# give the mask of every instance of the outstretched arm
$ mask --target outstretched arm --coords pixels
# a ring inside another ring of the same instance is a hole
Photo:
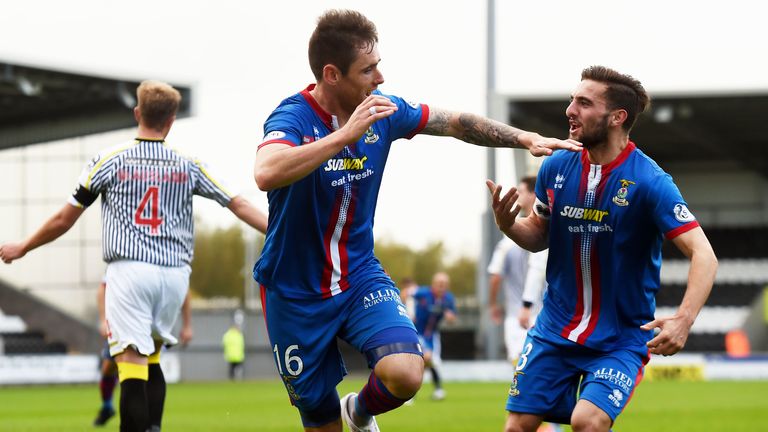
[[[240,219],[248,224],[262,233],[266,233],[267,225],[267,214],[255,207],[246,199],[238,195],[232,199],[227,207]]]
[[[709,296],[715,277],[718,264],[717,259],[706,236],[701,228],[697,227],[674,238],[673,243],[691,260],[688,276],[688,283],[684,297],[675,315],[668,317],[658,318],[640,327],[644,330],[661,329],[658,335],[647,343],[651,353],[665,355],[673,355],[684,347],[691,328],[698,314]]]
[[[500,230],[508,237],[514,241],[521,247],[532,252],[538,252],[548,247],[548,221],[540,218],[533,211],[527,218],[517,219],[521,207],[515,205],[518,197],[516,188],[511,188],[502,198],[501,193],[501,185],[496,185],[492,180],[487,180],[486,184],[492,199],[491,205],[493,210],[496,223]]]
[[[580,151],[582,147],[577,141],[543,137],[537,133],[524,131],[485,117],[469,113],[461,113],[430,107],[429,118],[422,133],[431,135],[446,136],[451,136],[466,142],[487,147],[499,147],[528,149],[533,156],[544,156],[552,154],[553,150],[562,149],[573,151]]]
[[[378,95],[369,95],[356,109],[342,128],[312,143],[296,146],[278,143],[269,144],[259,149],[256,155],[254,170],[254,177],[258,187],[263,191],[267,191],[289,185],[303,178],[313,171],[330,158],[340,152],[344,147],[357,141],[374,122],[390,116],[397,110],[397,106],[388,98]]]
[[[38,229],[34,234],[24,241],[12,243],[7,243],[0,246],[0,258],[7,264],[22,257],[27,253],[58,238],[69,230],[74,224],[86,208],[76,207],[67,203]]]

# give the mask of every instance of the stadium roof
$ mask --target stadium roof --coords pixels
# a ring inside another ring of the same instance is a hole
[[[747,169],[768,177],[768,137],[764,132],[768,110],[768,93],[720,94],[702,94],[662,95],[653,98],[651,111],[640,116],[631,133],[631,138],[646,153],[662,165],[679,162],[734,162]],[[562,137],[567,129],[565,111],[568,101],[558,97],[508,97],[509,123],[518,127],[551,136]]]
[[[135,126],[132,109],[135,104],[135,90],[143,79],[129,80],[27,66],[0,61],[0,150],[15,147],[131,127]],[[190,117],[190,88],[173,84],[183,95],[177,118]]]

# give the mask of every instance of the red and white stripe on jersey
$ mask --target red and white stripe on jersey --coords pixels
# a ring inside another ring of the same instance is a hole
[[[349,183],[338,190],[332,213],[324,237],[324,247],[326,255],[326,260],[321,281],[322,298],[328,298],[339,294],[349,287],[346,277],[349,263],[347,251],[347,242],[349,234],[349,230],[352,225],[357,198],[357,187]]]

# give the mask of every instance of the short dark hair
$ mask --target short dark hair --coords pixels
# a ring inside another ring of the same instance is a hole
[[[325,12],[318,19],[317,25],[309,41],[308,54],[311,69],[316,79],[320,82],[323,72],[323,67],[328,64],[334,65],[345,75],[356,58],[359,50],[366,48],[371,50],[378,41],[378,36],[375,24],[358,11],[333,9]]]
[[[536,181],[537,177],[535,176],[525,176],[520,179],[520,183],[524,183],[530,192],[534,192],[535,190]]]
[[[588,67],[582,71],[581,80],[590,80],[600,82],[608,85],[605,94],[609,109],[624,109],[627,113],[627,119],[622,126],[625,131],[629,132],[634,125],[636,119],[639,114],[644,112],[650,107],[650,98],[640,82],[636,79],[629,75],[620,73],[612,69],[602,66],[595,65]]]

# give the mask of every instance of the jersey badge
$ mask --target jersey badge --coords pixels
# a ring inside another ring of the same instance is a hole
[[[694,216],[689,210],[686,205],[677,203],[673,210],[676,219],[681,222],[690,222],[695,220]]]
[[[612,199],[613,203],[619,206],[627,206],[630,202],[626,199],[628,192],[629,186],[636,183],[628,180],[623,179],[619,180],[619,181],[621,185],[616,194]]]
[[[379,136],[373,132],[373,130],[372,126],[370,127],[369,127],[365,134],[365,141],[364,139],[365,144],[371,144],[375,143],[379,140]]]

